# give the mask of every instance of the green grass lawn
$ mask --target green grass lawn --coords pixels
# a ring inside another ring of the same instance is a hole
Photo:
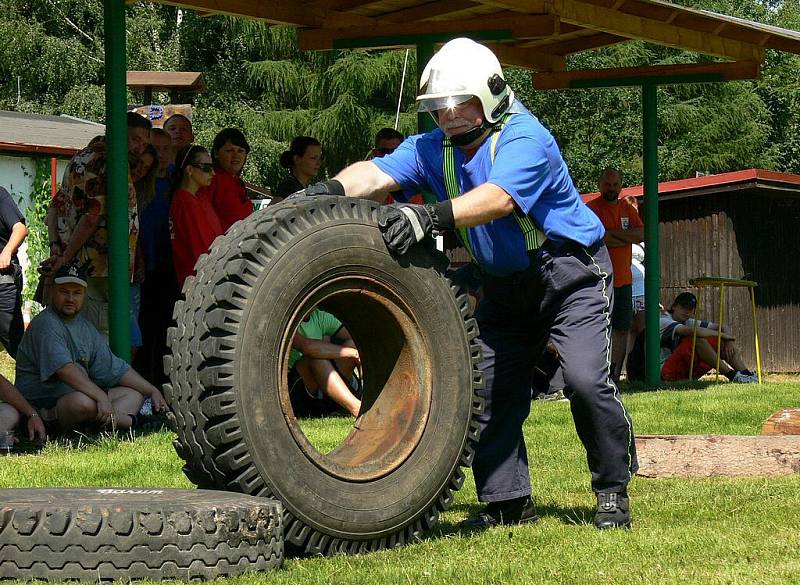
[[[457,523],[478,508],[471,476],[458,495],[452,510],[442,515],[440,525],[424,540],[398,550],[352,557],[288,559],[282,571],[237,579],[237,583],[315,584],[334,583],[521,583],[673,584],[800,583],[800,474],[781,478],[678,480],[635,479],[630,487],[635,526],[629,531],[598,532],[591,524],[593,505],[582,447],[576,438],[567,402],[534,402],[526,428],[534,494],[544,518],[537,525],[494,529],[482,534],[459,533]],[[81,444],[53,443],[37,454],[0,457],[0,487],[90,486],[191,487],[180,471],[181,463],[171,448],[171,433],[161,432],[130,440],[107,437]],[[688,385],[667,391],[626,393],[625,400],[638,434],[758,434],[762,421],[779,408],[800,406],[800,382],[782,381],[763,385]],[[306,425],[306,431],[321,446],[343,432],[348,419],[329,419]]]

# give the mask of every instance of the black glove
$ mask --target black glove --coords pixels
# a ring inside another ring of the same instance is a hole
[[[412,245],[433,234],[434,230],[434,220],[427,206],[421,205],[391,204],[380,207],[378,224],[387,247],[391,252],[400,255],[405,253]]]
[[[345,196],[344,188],[341,182],[335,179],[319,182],[310,185],[303,189],[289,195],[286,199],[308,196],[333,195],[338,196]]]
[[[383,238],[389,250],[398,255],[403,254],[414,244],[429,236],[437,236],[441,231],[455,228],[451,200],[432,205],[428,204],[422,205],[397,204],[385,205],[380,208],[378,225],[383,234]]]

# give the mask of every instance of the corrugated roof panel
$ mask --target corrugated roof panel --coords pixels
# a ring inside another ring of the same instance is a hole
[[[88,121],[64,116],[54,116],[5,111],[0,111],[0,151],[13,152],[38,152],[60,154],[67,154],[71,151],[75,152],[86,146],[93,137],[105,134],[105,126]]]

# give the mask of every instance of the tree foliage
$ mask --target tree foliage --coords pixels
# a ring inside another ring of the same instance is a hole
[[[203,71],[209,91],[196,95],[157,95],[157,100],[193,104],[197,141],[209,145],[217,130],[230,125],[243,129],[253,147],[245,178],[266,185],[275,185],[285,172],[278,165],[278,156],[294,135],[313,135],[323,143],[327,174],[364,157],[378,128],[394,125],[396,108],[400,97],[399,131],[409,134],[415,130],[414,98],[418,73],[413,50],[409,56],[404,90],[399,96],[406,51],[347,50],[323,52],[301,52],[293,28],[225,17],[203,17],[159,4],[139,2],[126,5],[128,69]],[[659,89],[659,151],[661,180],[689,177],[698,172],[718,172],[757,167],[800,173],[800,86],[797,75],[800,57],[768,50],[762,78],[758,81],[696,85],[664,86]],[[0,0],[0,38],[13,40],[0,46],[0,108],[43,113],[64,113],[103,122],[104,114],[104,65],[103,4],[101,0]],[[534,92],[528,71],[508,70],[508,77],[519,98],[552,130],[562,148],[579,189],[594,190],[598,169],[611,165],[623,169],[628,185],[642,181],[641,100],[639,88],[628,88]],[[709,61],[708,57],[639,42],[629,42],[573,56],[568,62],[571,69],[635,66]],[[682,4],[800,31],[800,0],[679,0]],[[129,103],[141,102],[142,95],[129,94]]]

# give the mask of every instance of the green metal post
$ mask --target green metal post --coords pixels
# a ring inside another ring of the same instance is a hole
[[[657,86],[656,82],[646,82],[642,86],[644,201],[645,249],[645,306],[646,312],[645,375],[646,383],[651,387],[660,385],[659,306],[660,272],[658,190],[658,149]]]
[[[130,293],[128,235],[128,154],[126,112],[127,108],[126,77],[125,10],[125,0],[104,0],[106,108],[107,176],[108,254],[109,320],[111,349],[117,356],[130,361]]]
[[[418,85],[420,77],[426,65],[434,54],[434,46],[433,42],[418,42],[416,49],[417,75],[413,82]],[[418,132],[422,133],[434,130],[436,126],[434,121],[430,114],[426,112],[418,112]]]

